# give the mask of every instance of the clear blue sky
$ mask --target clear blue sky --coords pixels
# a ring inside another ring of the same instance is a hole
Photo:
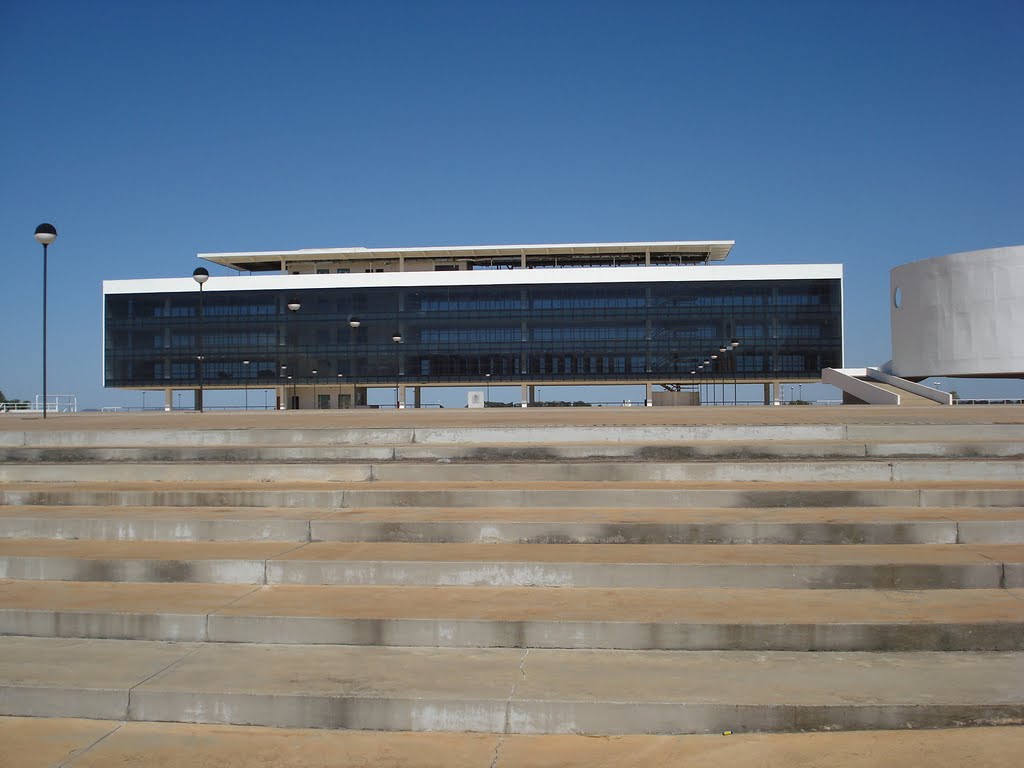
[[[877,364],[889,359],[888,270],[903,262],[966,250],[1024,243],[1024,2],[1014,0],[641,2],[441,2],[64,2],[4,0],[0,9],[0,247],[3,258],[0,390],[27,399],[41,391],[41,249],[31,237],[38,222],[53,222],[61,236],[50,250],[49,391],[76,393],[83,407],[137,402],[138,395],[101,387],[101,280],[190,275],[198,252],[314,247],[681,239],[735,239],[731,263],[839,262],[845,265],[847,364]]]

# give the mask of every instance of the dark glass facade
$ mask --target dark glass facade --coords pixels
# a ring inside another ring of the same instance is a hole
[[[492,382],[694,382],[689,372],[734,337],[741,345],[713,363],[712,375],[749,381],[819,379],[822,367],[842,367],[841,280],[837,279],[770,280],[411,287],[340,288],[204,292],[201,319],[199,291],[105,295],[105,385],[111,387],[195,387],[199,380],[200,351],[206,386],[280,386],[284,369],[298,385],[343,380],[350,384],[393,384],[399,375],[406,384],[481,382],[488,373]],[[294,300],[301,305],[294,313],[286,307]]]

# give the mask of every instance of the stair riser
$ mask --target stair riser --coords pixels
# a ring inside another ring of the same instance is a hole
[[[257,643],[480,648],[537,648],[650,650],[853,651],[1024,651],[1024,622],[965,624],[948,623],[794,624],[695,624],[604,621],[503,621],[431,619],[346,619],[303,617],[255,617],[9,610],[0,611],[0,634],[33,637]]]
[[[339,585],[615,587],[686,588],[884,589],[1024,588],[1024,566],[1008,564],[992,563],[965,564],[825,565],[760,564],[756,565],[595,563],[495,563],[354,561],[206,560],[87,559],[56,557],[1,557],[0,578],[29,580],[185,583]]]
[[[480,427],[381,429],[289,429],[129,430],[0,432],[0,446],[19,447],[227,446],[278,445],[315,446],[504,443],[540,444],[557,443],[579,443],[729,441],[753,442],[766,440],[813,441],[846,439],[846,427],[838,425],[800,425],[642,426],[604,426]],[[1024,439],[1024,429],[987,428],[981,432],[974,428],[962,426],[943,433],[942,439]],[[892,431],[889,439],[903,441],[909,436],[905,428]]]
[[[302,520],[259,519],[255,520],[166,520],[106,518],[10,518],[0,517],[0,538],[147,541],[285,541],[303,542],[309,540],[309,522]]]
[[[396,731],[470,731],[524,733],[658,734],[769,731],[906,729],[1018,724],[1024,722],[1024,705],[970,705],[966,704],[837,706],[833,705],[728,705],[696,703],[604,702],[552,702],[481,700],[416,699],[310,695],[281,695],[133,690],[130,705],[127,691],[40,689],[8,686],[0,690],[0,714],[120,720],[210,723]]]
[[[731,460],[890,458],[1024,458],[1024,442],[954,443],[927,442],[917,443],[763,443],[758,444],[730,443],[679,445],[650,445],[616,444],[503,446],[446,445],[352,446],[246,446],[214,447],[184,446],[168,447],[26,448],[0,447],[0,462],[6,463],[189,462],[200,461],[223,462],[337,462],[436,461],[441,460],[479,462],[616,461],[682,462],[688,461]]]
[[[907,544],[957,543],[957,523],[953,521],[929,521],[886,523],[707,523],[672,524],[654,523],[512,523],[496,522],[478,523],[390,522],[386,523],[313,520],[310,524],[312,540],[335,541],[375,541],[441,543],[522,543],[551,544],[574,543],[613,544]],[[996,523],[989,529],[979,531],[979,537],[989,533],[1000,538],[997,543],[1010,543],[1011,532]],[[1024,522],[1017,533],[1024,543]]]
[[[315,508],[327,511],[350,508],[415,507],[509,507],[688,508],[873,507],[1024,507],[1024,489],[913,490],[904,488],[855,490],[735,490],[576,489],[572,490],[483,490],[473,489],[422,491],[369,490],[329,491],[140,491],[49,490],[42,486],[39,490],[0,490],[0,504],[14,506],[153,506],[299,508]]]
[[[0,538],[145,541],[347,541],[444,543],[741,544],[996,544],[1024,543],[1024,520],[957,521],[953,520],[851,523],[740,522],[736,523],[670,523],[456,522],[362,522],[315,520],[176,520],[30,517],[12,518],[0,517]]]
[[[260,584],[265,582],[265,562],[261,560],[179,560],[173,561],[141,559],[89,559],[54,557],[0,557],[0,578],[7,579],[98,582],[214,583],[225,584]]]
[[[1008,570],[1005,583],[1002,563],[943,565],[753,565],[596,563],[527,563],[367,562],[267,561],[267,583],[312,585],[503,586],[584,587],[836,589],[951,589],[1017,587],[1024,586],[1019,580],[1024,571],[1015,574]]]
[[[0,465],[0,482],[365,482],[369,481],[434,483],[473,482],[784,482],[817,483],[842,482],[1017,481],[1024,477],[1024,462],[1014,460],[957,462],[920,460],[891,462],[862,460],[858,461],[817,461],[753,463],[705,462],[686,464],[629,463],[523,464],[237,464],[146,464]]]

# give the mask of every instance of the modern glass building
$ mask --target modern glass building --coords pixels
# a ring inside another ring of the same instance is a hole
[[[816,382],[823,367],[843,366],[842,271],[839,265],[722,266],[732,242],[635,243],[411,249],[352,249],[234,254],[201,254],[202,258],[236,270],[263,274],[211,277],[202,289],[190,278],[108,281],[104,282],[104,375],[106,387],[165,389],[167,405],[175,389],[275,387],[281,407],[336,408],[365,404],[367,387],[414,388],[418,403],[420,386],[521,385],[525,403],[536,384],[643,384],[671,389],[697,388],[702,382]]]

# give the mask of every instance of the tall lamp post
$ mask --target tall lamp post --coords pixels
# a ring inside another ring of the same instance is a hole
[[[318,369],[312,369],[313,383],[313,405],[314,409],[318,409],[317,386]]]
[[[396,355],[396,410],[401,409],[400,392],[399,394],[400,386],[401,365],[400,352],[400,345],[402,342],[402,338],[401,334],[396,332],[392,337],[392,341],[395,343]]]
[[[287,303],[287,309],[289,310],[290,316],[294,316],[298,312],[301,307],[301,303],[295,298],[291,298]],[[289,403],[289,410],[294,406],[298,410],[298,403],[295,402],[295,383],[292,384],[291,400]],[[290,375],[288,378],[293,379]]]
[[[210,277],[208,270],[203,267],[197,267],[193,273],[193,278],[199,286],[198,337],[198,351],[199,401],[199,411],[203,413],[204,407],[204,374],[203,311],[203,287]]]
[[[721,385],[722,389],[722,404],[726,405],[726,385],[724,373],[727,371],[728,365],[726,358],[726,353],[730,349],[724,344],[718,348],[721,361],[720,370],[722,377]]]
[[[282,410],[290,410],[287,373],[286,375],[287,365],[281,365],[280,370],[279,377],[282,382],[282,390],[281,394],[282,400]]]
[[[47,415],[47,276],[48,246],[56,240],[57,232],[54,226],[48,223],[41,223],[35,230],[34,237],[43,247],[43,283],[42,306],[42,380],[43,392],[42,413],[44,420]]]
[[[244,367],[243,370],[244,374],[245,408],[246,412],[248,409],[248,379],[250,360],[243,360],[242,362]]]
[[[709,382],[710,397],[713,404],[716,404],[717,392],[717,387],[714,382],[714,375],[716,366],[716,362],[718,358],[718,354],[710,354],[710,369],[711,376]]]
[[[486,391],[484,407],[487,407],[489,400],[489,390],[491,375],[490,371],[489,373],[485,373],[486,385]]]
[[[734,405],[738,405],[737,396],[737,381],[738,357],[736,354],[736,349],[740,343],[737,338],[732,338],[729,344],[734,354],[733,355],[734,391]]]

